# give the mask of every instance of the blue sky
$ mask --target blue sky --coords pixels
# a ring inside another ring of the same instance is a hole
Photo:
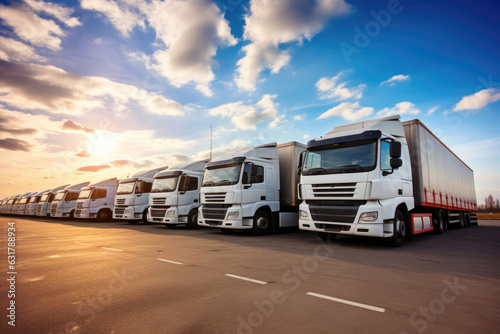
[[[488,193],[500,198],[500,135],[498,130],[500,98],[500,6],[494,1],[369,1],[317,0],[313,1],[253,0],[117,1],[77,0],[57,1],[1,1],[0,12],[0,137],[1,162],[0,198],[22,192],[37,191],[67,183],[94,181],[113,176],[122,177],[144,168],[179,164],[208,156],[211,123],[214,129],[214,155],[221,154],[242,147],[267,142],[306,141],[325,134],[334,126],[391,114],[401,114],[403,120],[419,118],[475,171],[478,202],[482,203]]]

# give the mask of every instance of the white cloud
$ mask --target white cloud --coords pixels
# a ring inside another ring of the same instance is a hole
[[[307,114],[304,113],[297,115],[292,118],[297,121],[305,119],[306,115]]]
[[[47,66],[32,64],[24,64],[4,62],[0,62],[0,101],[16,108],[32,110],[39,109],[52,113],[69,114],[82,114],[92,109],[100,107],[107,107],[119,113],[130,109],[129,104],[136,103],[146,112],[164,115],[184,115],[183,108],[178,102],[166,98],[155,93],[145,91],[133,86],[114,82],[108,79],[100,77],[87,77],[75,75],[53,66]]]
[[[297,42],[301,45],[304,39],[310,40],[315,35],[322,30],[331,18],[349,13],[350,7],[344,0],[318,0],[314,2],[275,0],[251,0],[249,12],[245,16],[244,39],[251,42],[241,49],[246,55],[238,61],[235,77],[235,81],[239,88],[249,91],[255,90],[255,84],[261,72],[265,69],[270,69],[271,73],[275,73],[288,64],[291,58],[289,50],[280,50],[280,44]]]
[[[8,61],[22,61],[20,62],[29,61],[34,61],[43,62],[47,60],[46,58],[38,55],[31,46],[25,44],[19,41],[6,37],[0,36],[0,59]]]
[[[245,149],[251,146],[251,141],[247,140],[234,140],[228,145],[217,147],[212,150],[212,157],[215,158],[234,154],[234,153]],[[200,160],[209,158],[210,154],[210,150],[203,150],[205,151],[200,151],[194,155],[194,160]]]
[[[454,108],[455,111],[466,110],[477,110],[482,108],[489,104],[494,102],[500,99],[500,89],[494,88],[490,88],[488,89],[484,89],[474,94],[467,96],[463,97],[460,102],[457,103]]]
[[[428,109],[427,114],[427,116],[429,116],[433,114],[440,106],[438,105],[436,106],[434,106]]]
[[[330,109],[319,116],[318,119],[325,119],[334,116],[339,116],[346,120],[353,121],[360,119],[369,115],[373,113],[374,109],[371,107],[361,107],[358,102],[350,103],[352,102],[344,102],[339,105]]]
[[[396,104],[394,107],[390,108],[385,108],[381,110],[377,113],[377,116],[385,116],[407,114],[413,114],[415,115],[420,113],[420,109],[414,107],[416,106],[413,103],[405,101],[406,102],[401,102]]]
[[[337,75],[330,78],[324,77],[317,81],[315,85],[322,99],[328,99],[333,98],[338,100],[357,99],[361,99],[363,91],[366,86],[365,84],[361,84],[356,87],[348,88],[345,87],[348,82],[339,82],[340,77],[344,75],[347,72],[343,71],[337,74]]]
[[[231,121],[237,128],[245,130],[256,130],[256,124],[261,122],[272,121],[269,126],[271,128],[277,126],[284,116],[285,115],[277,116],[276,104],[274,101],[277,95],[264,94],[260,101],[253,105],[245,105],[242,101],[225,104],[215,108],[208,110],[209,114],[215,116],[220,116],[224,118],[229,117]]]
[[[197,89],[208,97],[212,95],[210,84],[215,78],[212,68],[215,64],[213,59],[216,54],[218,47],[235,45],[238,41],[232,36],[228,22],[216,4],[209,0],[164,1],[154,0],[150,2],[142,1],[130,1],[124,2],[106,1],[104,7],[98,0],[86,0],[81,3],[83,8],[102,12],[123,35],[127,36],[135,26],[146,28],[146,23],[155,31],[157,40],[154,46],[158,48],[151,56],[137,53],[131,55],[136,59],[141,59],[149,68],[153,69],[166,78],[173,86],[178,87],[191,83],[195,84]]]
[[[387,80],[384,81],[380,83],[381,86],[385,84],[390,84],[390,86],[394,86],[397,81],[401,82],[402,81],[410,81],[410,76],[408,75],[398,74],[400,75],[395,75]]]
[[[307,139],[311,137],[307,134],[306,133],[303,137],[303,139]]]
[[[0,5],[0,19],[3,19],[5,25],[10,26],[17,35],[22,39],[34,45],[42,47],[46,47],[52,50],[60,50],[61,38],[66,33],[52,20],[43,19],[30,10],[30,8],[26,6],[8,6]]]
[[[62,5],[50,2],[39,1],[35,0],[24,0],[24,2],[30,6],[35,12],[42,12],[47,14],[55,18],[66,25],[70,27],[75,27],[81,24],[77,18],[71,16],[74,11],[73,9]]]

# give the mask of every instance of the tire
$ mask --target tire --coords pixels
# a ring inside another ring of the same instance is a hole
[[[109,221],[111,220],[111,216],[109,211],[107,210],[102,210],[100,211],[99,211],[96,217],[96,219],[98,222],[102,222]]]
[[[177,226],[177,224],[164,224],[166,228],[171,229],[175,229]]]
[[[142,215],[142,223],[146,224],[148,223],[147,216],[148,211],[147,209],[145,210],[144,211]]]
[[[75,210],[72,210],[70,213],[69,218],[70,220],[74,220],[75,219],[74,214]]]
[[[462,212],[459,212],[459,225],[458,225],[460,229],[466,228],[465,227],[465,225],[464,216]]]
[[[407,223],[403,214],[398,208],[395,213],[393,225],[393,235],[390,239],[390,244],[395,247],[400,247],[404,242],[407,233],[411,233],[408,228]]]
[[[464,215],[465,223],[465,227],[467,228],[471,227],[471,220],[470,215],[469,213],[465,213]]]
[[[224,234],[231,234],[235,231],[232,229],[220,228],[221,232]]]
[[[272,222],[268,214],[264,211],[257,211],[254,217],[252,230],[255,235],[264,235],[269,233],[271,229],[272,223]]]
[[[198,211],[196,210],[192,210],[189,214],[187,220],[186,226],[191,229],[192,229],[200,227],[198,225],[197,218],[198,220]]]
[[[439,211],[438,214],[438,219],[433,221],[435,222],[434,226],[434,232],[437,234],[443,234],[445,230],[445,220],[444,213],[441,211]]]
[[[323,241],[327,242],[332,241],[337,237],[337,233],[331,233],[321,232],[317,232],[318,237],[320,237]]]

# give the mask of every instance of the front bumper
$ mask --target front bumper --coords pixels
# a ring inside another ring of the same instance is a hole
[[[178,215],[178,207],[150,207],[148,210],[147,221],[151,223],[166,224],[171,224],[173,225],[187,223],[187,217]],[[172,215],[171,212],[175,212]]]
[[[135,213],[135,211],[134,207],[128,206],[130,207],[115,207],[113,210],[113,219],[124,220],[140,220],[144,217],[142,217],[142,213]]]
[[[96,218],[96,213],[91,213],[89,209],[79,209],[75,211],[75,218],[86,219]]]
[[[225,212],[214,213],[209,206],[205,208],[203,204],[198,210],[198,225],[202,226],[232,229],[252,229],[253,225],[253,218],[242,218],[242,210],[241,206],[237,205],[233,205],[227,208]],[[230,214],[235,215],[237,212],[237,217],[232,219],[227,219]]]

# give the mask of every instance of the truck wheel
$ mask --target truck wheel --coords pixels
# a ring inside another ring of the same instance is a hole
[[[465,227],[467,228],[471,227],[471,220],[470,215],[469,213],[465,213],[464,215],[465,223]]]
[[[70,212],[69,219],[71,220],[75,219],[74,214],[75,210],[73,210]]]
[[[111,217],[111,216],[108,210],[102,210],[98,212],[96,219],[99,222],[110,221]]]
[[[437,234],[443,234],[445,230],[445,222],[444,213],[441,211],[439,211],[437,220],[434,220],[434,232]]]
[[[166,228],[171,229],[175,229],[177,226],[177,224],[164,224]]]
[[[145,225],[146,224],[148,223],[147,216],[148,210],[147,209],[145,210],[144,211],[142,215],[142,221]]]
[[[186,226],[191,229],[198,228],[198,222],[197,224],[198,215],[198,211],[196,210],[192,210],[188,216]]]
[[[253,222],[253,226],[252,230],[255,235],[263,235],[268,233],[271,229],[272,222],[269,216],[266,212],[262,211],[257,211],[254,217]]]
[[[400,247],[404,242],[406,234],[410,232],[411,231],[408,231],[404,216],[402,212],[398,209],[397,209],[395,213],[395,215],[393,225],[393,235],[390,240],[391,241],[391,245],[395,247]]]
[[[459,212],[459,228],[462,229],[466,226],[465,225],[464,216],[462,212]]]
[[[323,241],[327,242],[332,241],[337,237],[337,233],[331,233],[321,232],[317,232],[317,234]]]

